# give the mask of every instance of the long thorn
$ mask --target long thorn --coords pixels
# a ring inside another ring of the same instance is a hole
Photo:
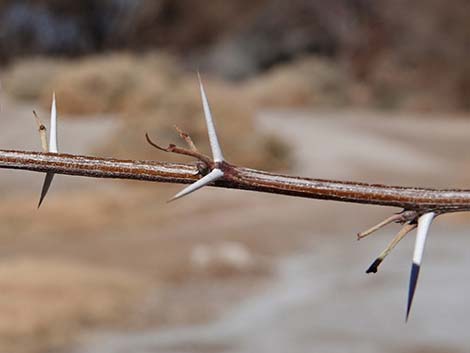
[[[182,190],[178,193],[172,198],[167,202],[170,202],[176,200],[185,196],[209,184],[210,183],[215,181],[221,178],[224,174],[220,169],[213,169],[211,172],[187,187]]]
[[[390,253],[401,240],[412,230],[416,228],[416,224],[405,224],[384,250],[383,250],[370,266],[366,271],[366,273],[376,273],[380,265],[383,261]]]
[[[50,131],[49,148],[49,152],[53,153],[57,153],[58,152],[57,131],[57,117],[56,100],[55,93],[54,91],[53,96],[51,109],[50,124]]]
[[[419,217],[418,221],[416,241],[413,256],[413,260],[411,269],[409,286],[407,308],[406,317],[406,321],[408,321],[409,315],[411,308],[415,292],[420,270],[426,240],[429,229],[433,219],[435,216],[435,212],[429,212]]]
[[[210,144],[212,152],[212,155],[214,162],[222,162],[224,159],[220,145],[218,139],[210,107],[203,85],[200,74],[198,71],[198,77],[200,89],[201,98],[202,98],[203,107],[209,139]]]
[[[400,220],[403,218],[402,214],[398,214],[390,216],[381,222],[366,230],[357,234],[357,239],[359,240],[371,234],[389,224]]]
[[[54,153],[58,153],[57,132],[57,113],[56,104],[55,93],[53,93],[52,105],[51,106],[50,129],[49,147],[47,152]],[[52,182],[55,174],[50,172],[48,172],[45,177],[42,188],[39,202],[38,205],[38,209],[42,203],[46,196]],[[42,138],[43,144],[44,149],[44,141]]]

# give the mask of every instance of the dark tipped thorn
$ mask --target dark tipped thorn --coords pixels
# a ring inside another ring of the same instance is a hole
[[[53,179],[54,175],[54,173],[47,173],[44,180],[43,186],[41,192],[40,199],[37,208],[39,209],[45,197],[46,196]]]
[[[420,270],[420,266],[418,264],[414,263],[412,265],[410,277],[409,289],[407,306],[406,319],[406,323],[408,320],[409,316],[414,296],[418,279]]]

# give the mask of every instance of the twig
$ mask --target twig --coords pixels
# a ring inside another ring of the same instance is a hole
[[[35,110],[33,110],[33,115],[37,124],[38,128],[38,132],[40,137],[41,145],[43,152],[48,152],[49,150],[48,151],[47,134],[47,130],[46,126],[42,123],[37,114]]]
[[[198,152],[198,150],[192,140],[189,134],[188,134],[180,129],[178,126],[174,125],[175,130],[177,131],[179,135],[187,144],[191,151]]]
[[[364,231],[357,234],[357,239],[360,240],[364,238],[382,228],[389,224],[394,222],[398,222],[402,221],[404,217],[402,213],[398,214],[396,214],[391,216],[387,218],[381,222]]]
[[[380,265],[383,261],[390,253],[401,240],[411,231],[416,228],[417,224],[405,224],[384,250],[383,250],[366,271],[366,273],[376,273]]]
[[[145,133],[145,137],[148,143],[159,150],[166,152],[189,156],[197,159],[203,162],[208,167],[213,165],[212,160],[207,156],[201,153],[196,150],[179,147],[173,144],[169,144],[166,148],[159,145],[150,139],[148,133]]]

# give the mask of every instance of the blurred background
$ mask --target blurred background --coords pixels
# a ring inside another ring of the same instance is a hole
[[[208,1],[198,0],[89,0],[70,2],[54,0],[0,1],[0,149],[41,150],[32,109],[47,123],[53,90],[57,94],[59,117],[59,147],[62,152],[120,158],[190,161],[152,149],[144,140],[145,131],[162,144],[178,142],[174,124],[190,134],[201,151],[209,151],[195,72],[201,70],[226,157],[233,163],[265,170],[323,178],[430,187],[469,187],[470,83],[470,2],[462,0],[447,1],[297,0]],[[0,352],[19,353],[52,352],[94,353],[161,352],[470,352],[468,333],[470,318],[468,269],[470,265],[468,227],[470,219],[465,214],[440,217],[433,226],[410,323],[404,324],[405,304],[414,235],[409,235],[386,261],[376,276],[363,273],[399,228],[392,225],[366,240],[356,242],[356,233],[392,214],[396,209],[293,198],[230,190],[206,189],[177,202],[165,203],[182,186],[57,176],[41,210],[36,210],[43,174],[1,170],[0,185]]]

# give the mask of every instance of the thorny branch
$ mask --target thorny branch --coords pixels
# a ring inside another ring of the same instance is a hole
[[[373,184],[327,180],[277,174],[241,167],[224,162],[218,164],[225,172],[223,177],[212,186],[278,194],[308,198],[376,205],[399,207],[413,212],[405,213],[405,217],[392,216],[398,220],[413,221],[419,215],[432,210],[439,214],[463,211],[470,211],[470,190],[444,190]],[[192,163],[187,164],[136,160],[124,160],[57,153],[46,153],[23,151],[0,150],[0,168],[25,170],[88,177],[125,179],[146,181],[190,184],[203,176],[199,171],[196,164]]]
[[[127,179],[157,182],[191,184],[174,196],[173,201],[207,185],[219,187],[254,191],[317,199],[397,207],[403,210],[356,236],[361,239],[391,223],[403,224],[402,229],[369,267],[366,273],[375,273],[382,262],[404,236],[417,227],[417,235],[410,278],[408,301],[406,319],[408,317],[416,286],[427,234],[433,219],[439,215],[453,212],[470,211],[470,190],[449,189],[443,190],[415,187],[393,186],[355,182],[326,180],[264,172],[231,164],[225,161],[217,136],[209,104],[200,77],[199,83],[204,112],[212,153],[212,158],[199,152],[188,134],[176,128],[179,135],[186,142],[188,149],[171,145],[162,147],[145,135],[148,143],[159,150],[188,156],[196,159],[197,163],[190,164],[135,160],[124,160],[57,153],[57,118],[54,95],[51,110],[51,127],[49,145],[47,147],[46,128],[35,115],[44,152],[0,150],[0,168],[27,170],[47,173],[41,194],[40,204],[44,198],[55,174],[73,175],[87,177]]]

